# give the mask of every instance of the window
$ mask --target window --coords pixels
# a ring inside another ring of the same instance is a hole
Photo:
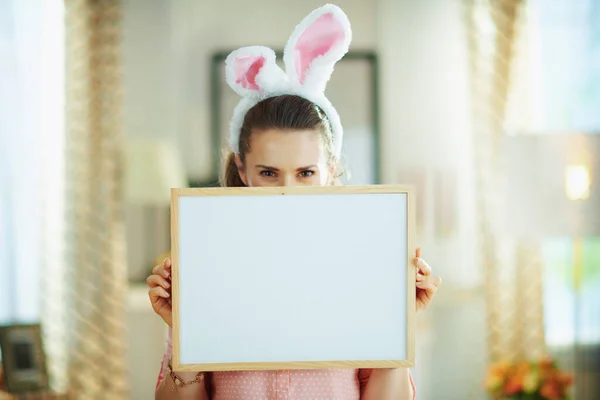
[[[600,0],[576,0],[564,1],[528,0],[526,4],[525,13],[518,33],[520,38],[516,49],[515,72],[511,100],[509,105],[508,130],[515,133],[531,133],[535,134],[565,132],[592,133],[600,133],[600,115],[598,111],[600,102]]]
[[[0,322],[38,320],[40,315],[40,288],[42,268],[60,265],[60,250],[63,240],[61,233],[63,184],[64,108],[64,35],[63,2],[59,0],[37,0],[31,1],[10,0],[0,2],[0,120]],[[63,278],[57,275],[57,282]]]

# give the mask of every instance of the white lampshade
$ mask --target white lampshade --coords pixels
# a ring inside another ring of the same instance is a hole
[[[127,203],[132,204],[165,206],[170,204],[170,188],[188,187],[181,157],[176,147],[170,141],[158,139],[136,138],[129,138],[126,142],[125,199]]]
[[[565,187],[568,200],[588,200],[590,193],[590,168],[584,164],[579,164],[575,165],[567,165],[565,173]]]

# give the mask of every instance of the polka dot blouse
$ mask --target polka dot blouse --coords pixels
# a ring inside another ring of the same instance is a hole
[[[362,391],[368,381],[371,373],[370,369],[321,369],[317,370],[261,371],[217,372],[213,372],[206,375],[207,387],[210,391],[212,400],[301,400],[308,399],[331,400],[360,400]],[[166,377],[168,359],[172,353],[171,331],[169,330],[167,345],[158,379],[157,386]],[[411,378],[414,393],[414,384]]]

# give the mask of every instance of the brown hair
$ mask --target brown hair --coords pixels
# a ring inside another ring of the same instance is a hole
[[[310,101],[295,95],[282,95],[263,100],[250,109],[245,116],[239,139],[239,149],[241,161],[245,161],[245,154],[250,150],[250,137],[253,131],[262,131],[272,129],[278,129],[291,131],[313,129],[321,132],[323,144],[330,164],[335,162],[333,139],[330,123],[322,109]],[[240,176],[235,160],[235,153],[231,152],[225,157],[224,173],[221,179],[221,185],[227,187],[240,187],[245,186]]]

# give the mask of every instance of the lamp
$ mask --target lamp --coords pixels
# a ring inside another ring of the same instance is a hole
[[[507,234],[523,238],[543,239],[553,237],[580,237],[600,235],[600,186],[594,180],[594,172],[600,169],[600,135],[568,134],[541,134],[539,135],[527,135],[505,136],[503,146],[503,169],[505,185],[505,202],[508,207],[504,225]]]
[[[187,186],[182,160],[176,147],[169,141],[157,139],[130,138],[126,142],[125,193],[127,202],[134,204],[162,206],[170,205],[170,189],[183,187]]]
[[[586,200],[589,198],[590,190],[590,176],[588,167],[584,165],[567,165],[565,173],[565,184],[567,197],[571,200]]]
[[[158,254],[170,251],[170,222],[169,217],[170,195],[170,188],[188,187],[181,157],[174,144],[166,140],[142,138],[128,138],[125,145],[125,196],[126,210],[125,214],[127,233],[129,272],[129,280],[140,282],[145,280]]]

